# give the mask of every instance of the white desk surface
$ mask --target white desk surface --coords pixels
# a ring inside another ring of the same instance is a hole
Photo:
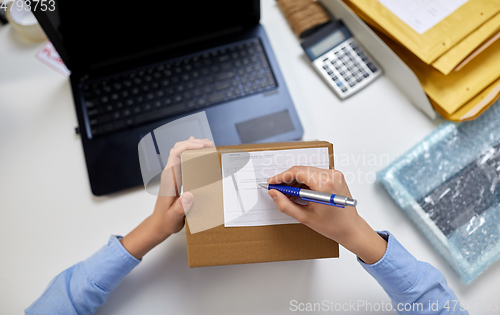
[[[87,258],[106,243],[110,234],[125,235],[153,211],[155,199],[140,187],[120,194],[98,198],[91,195],[80,138],[73,132],[77,122],[68,79],[33,57],[42,44],[29,44],[18,39],[9,25],[0,28],[0,283],[0,314],[19,314],[40,295],[54,276],[77,262]],[[396,205],[381,186],[373,182],[374,174],[430,133],[441,122],[432,121],[410,104],[388,79],[384,76],[348,100],[340,101],[313,70],[274,0],[262,0],[262,22],[267,32],[304,128],[304,140],[327,140],[334,144],[337,159],[336,167],[348,175],[351,192],[359,201],[358,212],[377,230],[389,229],[407,249],[419,259],[430,263],[442,271],[462,302],[478,305],[480,299],[498,303],[498,284],[500,280],[500,264],[496,263],[469,286],[463,285],[451,268]],[[373,303],[390,302],[388,296],[370,275],[357,263],[354,255],[341,247],[340,259],[332,259],[226,266],[191,269],[187,266],[186,240],[184,230],[151,251],[110,296],[106,304],[98,310],[97,314],[290,314],[290,301],[347,303],[359,300]]]

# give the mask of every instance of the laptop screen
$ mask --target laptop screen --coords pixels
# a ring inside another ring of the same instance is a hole
[[[94,2],[67,0],[55,0],[52,12],[48,10],[42,12],[39,7],[35,14],[48,36],[71,70],[75,68],[84,69],[98,68],[150,54],[170,50],[237,31],[258,23],[260,16],[259,0],[254,0],[170,1],[148,1],[110,0]]]

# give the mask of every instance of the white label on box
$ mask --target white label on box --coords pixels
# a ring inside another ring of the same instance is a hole
[[[311,166],[324,169],[329,169],[329,157],[328,148],[314,148],[250,152],[238,152],[221,154],[223,177],[223,195],[225,227],[259,226],[283,224],[298,223],[295,219],[279,211],[275,203],[264,188],[260,187],[258,183],[266,183],[268,178],[285,171],[295,165]]]

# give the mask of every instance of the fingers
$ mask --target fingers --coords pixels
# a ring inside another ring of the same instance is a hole
[[[183,207],[184,214],[187,214],[191,208],[194,200],[194,195],[190,192],[187,192],[183,193],[180,199]]]
[[[307,185],[309,187],[314,190],[319,189],[321,185],[329,181],[330,177],[329,173],[332,171],[318,168],[305,166],[295,166],[287,170],[268,179],[268,184],[286,184],[288,185],[298,183]]]
[[[168,218],[167,221],[169,222],[170,228],[171,233],[176,233],[180,231],[184,225],[184,218],[186,213],[191,209],[194,199],[193,194],[189,192],[185,192],[181,197],[176,199],[167,213]]]
[[[167,165],[162,172],[160,181],[160,185],[159,196],[164,197],[165,201],[169,207],[174,201],[178,196],[178,192],[180,192],[181,180],[180,172],[177,172],[174,168]]]
[[[182,217],[191,209],[194,199],[194,198],[193,194],[189,192],[186,192],[181,195],[181,197],[176,200],[171,209],[177,216]]]
[[[199,149],[204,148],[211,147],[215,144],[213,142],[207,139],[191,139],[184,141],[176,143],[170,152],[170,156],[180,156],[181,153],[186,150],[193,149]]]
[[[298,187],[302,188],[301,184],[306,186],[310,189],[322,192],[340,194],[350,197],[350,193],[344,176],[340,171],[328,169],[321,169],[313,167],[301,166],[295,166],[279,174],[278,174],[268,179],[268,184],[281,184]]]
[[[286,196],[280,192],[273,189],[268,192],[269,196],[271,196],[277,205],[279,210],[284,213],[292,217],[298,221],[307,225],[307,221],[309,209],[308,206],[301,206],[297,204]]]
[[[203,148],[211,147],[215,144],[208,139],[196,139],[192,137],[185,141],[177,142],[171,150],[165,167],[161,175],[161,183],[159,196],[164,196],[167,203],[172,204],[177,196],[177,192],[179,192],[181,188],[181,176],[180,165],[181,161],[180,156],[183,151],[188,150],[202,149]]]
[[[188,139],[188,140],[176,142],[174,145],[174,147],[177,147],[183,144],[183,143],[190,142],[205,142],[214,144],[210,140],[206,138],[204,139],[197,139],[192,136]]]
[[[176,165],[180,163],[180,156],[184,150],[193,150],[205,148],[213,147],[214,143],[208,139],[195,139],[194,137],[190,137],[189,139],[185,141],[177,142],[174,146],[170,151],[170,155],[169,155],[167,163],[167,167],[171,167]]]

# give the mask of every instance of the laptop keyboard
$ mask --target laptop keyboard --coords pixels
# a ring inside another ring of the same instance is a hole
[[[179,60],[171,61],[97,80],[86,82],[81,85],[84,97],[84,103],[91,135],[100,136],[176,115],[187,113],[253,94],[273,89],[277,85],[260,40],[253,39],[247,41],[190,56]]]

